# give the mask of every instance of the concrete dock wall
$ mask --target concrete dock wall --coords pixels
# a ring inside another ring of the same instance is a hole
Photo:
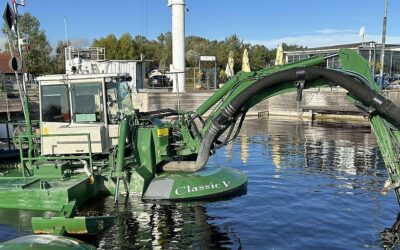
[[[249,110],[249,115],[293,116],[311,116],[317,114],[333,114],[357,116],[362,115],[355,105],[348,100],[347,91],[339,87],[320,88],[304,90],[303,95],[303,100],[298,104],[296,100],[296,92],[293,92],[275,96],[258,104]],[[147,92],[143,93],[138,93],[142,102],[140,106],[141,110],[146,111],[150,111],[169,108],[173,109],[177,109],[177,93],[160,93]],[[212,92],[187,92],[180,94],[180,109],[186,111],[195,110],[208,98],[214,93]],[[400,107],[400,90],[392,90],[384,93]]]
[[[384,92],[385,96],[393,102],[398,106],[400,106],[400,89],[395,89],[391,90],[385,90]]]
[[[328,117],[336,118],[336,114],[342,117],[350,116],[347,118],[362,117],[361,112],[348,100],[347,91],[339,87],[320,88],[304,90],[303,95],[303,99],[299,105],[296,101],[296,93],[293,92],[275,96],[258,104],[249,110],[248,115],[271,116],[291,116],[295,117],[300,116],[309,118],[321,115]],[[164,89],[157,92],[143,92],[137,93],[132,96],[134,106],[142,111],[151,111],[168,108],[177,109],[177,94],[168,92]],[[198,91],[194,92],[186,92],[180,94],[180,109],[186,111],[194,111],[215,92],[213,91]],[[38,89],[30,89],[28,94],[30,101],[31,111],[33,119],[38,119],[39,115],[38,111]],[[12,118],[22,118],[22,107],[18,98],[14,98],[10,106],[12,110]],[[394,90],[385,90],[384,95],[400,107],[400,89]],[[6,120],[6,97],[5,93],[0,92],[0,120]]]

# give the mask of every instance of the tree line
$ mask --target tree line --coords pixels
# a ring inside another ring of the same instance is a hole
[[[268,49],[265,45],[247,43],[241,39],[235,34],[233,34],[220,41],[207,39],[199,36],[187,36],[185,42],[185,58],[187,67],[194,67],[198,66],[200,56],[205,55],[216,56],[219,65],[224,67],[227,63],[230,51],[234,52],[234,59],[235,63],[234,68],[237,73],[241,68],[243,51],[247,49],[249,53],[250,64],[253,70],[258,70],[264,68],[269,65],[275,60],[276,52],[276,48],[272,49]],[[165,69],[172,63],[172,36],[171,32],[167,32],[159,34],[156,39],[151,40],[143,36],[139,35],[133,37],[128,33],[123,34],[119,39],[113,34],[94,40],[92,44],[93,47],[104,47],[106,50],[106,59],[139,59],[141,54],[145,55],[145,59],[153,60],[154,67]],[[304,49],[303,46],[283,44],[284,50],[293,50]]]
[[[212,40],[197,36],[187,36],[185,43],[186,56],[185,54],[187,67],[194,67],[198,65],[198,60],[201,55],[209,55],[216,56],[219,66],[224,68],[227,63],[229,52],[233,50],[235,65],[234,64],[235,73],[241,69],[241,65],[243,50],[248,49],[250,62],[252,70],[258,70],[264,68],[269,65],[274,61],[276,53],[276,49],[269,49],[265,46],[261,44],[251,44],[244,41],[235,34],[227,37],[223,40]],[[104,47],[106,52],[106,59],[113,60],[130,60],[139,59],[141,55],[144,55],[146,60],[151,60],[151,68],[159,68],[163,70],[167,69],[172,62],[172,37],[171,32],[168,32],[159,34],[156,39],[149,39],[144,36],[140,35],[133,36],[127,32],[118,38],[113,34],[93,40],[91,47]],[[68,45],[68,42],[60,40],[56,44],[53,54],[53,49],[46,37],[45,31],[40,28],[40,23],[37,18],[26,12],[21,16],[19,24],[21,37],[29,37],[29,45],[24,46],[24,56],[25,62],[28,72],[35,76],[46,74],[65,73],[65,49]],[[17,52],[15,36],[9,32],[7,27],[3,25],[2,31],[5,35],[10,34],[10,45],[6,44],[5,51],[11,49]],[[284,50],[294,50],[303,49],[303,46],[283,44]]]

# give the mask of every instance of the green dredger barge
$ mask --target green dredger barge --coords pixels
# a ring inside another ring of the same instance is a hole
[[[52,75],[39,78],[40,90],[40,134],[32,133],[27,96],[23,98],[27,129],[25,133],[18,137],[20,152],[20,163],[14,167],[0,169],[0,208],[56,212],[56,216],[46,218],[32,217],[32,230],[37,234],[73,235],[80,234],[96,234],[112,222],[112,217],[84,217],[76,216],[77,209],[89,201],[94,203],[99,196],[112,195],[118,203],[134,195],[148,201],[157,200],[179,201],[213,199],[242,194],[246,191],[247,179],[246,174],[230,168],[206,165],[208,158],[219,148],[234,140],[238,134],[247,111],[261,101],[270,97],[291,91],[297,91],[297,100],[301,101],[303,89],[325,86],[340,86],[348,90],[350,100],[368,116],[378,141],[390,178],[384,188],[386,192],[393,188],[398,198],[399,178],[400,109],[379,93],[378,86],[372,79],[367,62],[354,51],[343,49],[338,55],[341,65],[341,70],[333,70],[324,68],[326,58],[317,56],[298,62],[249,73],[241,72],[231,79],[195,111],[162,110],[151,112],[141,112],[133,109],[126,77],[114,74],[82,75]],[[31,242],[38,238],[30,236],[28,240],[19,239],[2,244],[6,247]],[[45,238],[50,242],[61,238]],[[207,111],[209,116],[203,118]]]

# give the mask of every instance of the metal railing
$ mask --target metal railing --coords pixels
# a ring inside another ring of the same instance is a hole
[[[36,135],[22,135],[18,136],[18,140],[20,152],[20,156],[21,164],[24,169],[23,176],[26,177],[25,170],[29,173],[29,169],[27,169],[25,162],[28,160],[31,166],[33,161],[58,160],[80,160],[85,159],[89,161],[90,172],[93,173],[93,168],[92,147],[90,133],[80,133],[78,134],[54,134],[42,135],[44,134]],[[69,155],[53,156],[40,156],[24,157],[24,151],[22,145],[23,139],[27,140],[31,140],[35,138],[38,139],[45,137],[56,137],[59,136],[65,137],[82,136],[87,136],[88,155],[73,156]]]

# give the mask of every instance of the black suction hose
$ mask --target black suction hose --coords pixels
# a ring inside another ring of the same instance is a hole
[[[196,169],[201,169],[206,163],[209,157],[212,145],[222,129],[228,121],[236,118],[242,108],[250,98],[257,94],[282,82],[298,81],[300,80],[311,81],[323,77],[347,90],[358,99],[364,103],[364,105],[373,107],[381,114],[390,119],[398,125],[400,125],[400,108],[378,93],[367,87],[359,81],[341,72],[329,69],[314,67],[303,67],[290,69],[272,74],[259,80],[236,97],[222,110],[220,114],[213,119],[209,129],[203,138],[196,161]]]

